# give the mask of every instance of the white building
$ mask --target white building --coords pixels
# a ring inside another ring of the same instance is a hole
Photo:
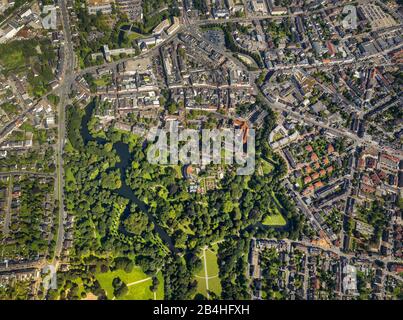
[[[264,0],[253,0],[251,3],[253,11],[255,12],[259,12],[266,13],[267,11],[265,5]]]
[[[164,29],[169,27],[170,26],[170,22],[169,19],[166,19],[164,20],[153,29],[153,35],[160,35]]]
[[[111,0],[88,0],[88,10],[89,14],[93,14],[94,15],[98,13],[96,12],[100,12],[103,14],[108,14],[112,13],[112,5],[113,1]]]
[[[18,32],[20,30],[23,28],[23,25],[16,28],[9,24],[4,29],[0,30],[0,43],[4,43],[13,38]]]
[[[173,17],[173,24],[168,28],[167,33],[169,35],[173,34],[180,26],[180,21],[178,17]]]

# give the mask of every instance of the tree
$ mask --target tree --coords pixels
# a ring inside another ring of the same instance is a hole
[[[117,277],[113,279],[112,284],[112,285],[114,289],[114,295],[117,299],[118,298],[122,297],[128,293],[128,288],[126,284],[118,277]]]
[[[232,211],[234,207],[233,202],[229,200],[228,200],[224,203],[223,207],[223,211],[224,213],[228,213]]]
[[[114,261],[113,270],[121,269],[128,273],[132,272],[134,265],[133,261],[130,259],[126,257],[116,257]]]
[[[168,110],[169,114],[175,114],[178,110],[178,105],[175,103],[173,102],[168,105]]]
[[[156,292],[158,288],[160,282],[159,282],[158,278],[154,276],[152,279],[152,286],[151,284],[150,289],[152,292]]]
[[[141,212],[136,210],[132,206],[130,215],[124,220],[124,224],[125,230],[129,232],[130,233],[137,235],[141,235],[147,228],[148,222],[148,218],[145,214]]]
[[[117,168],[116,170],[113,170],[108,173],[104,172],[101,175],[101,184],[103,188],[114,190],[114,189],[118,189],[120,188],[122,183],[120,179],[120,172]]]

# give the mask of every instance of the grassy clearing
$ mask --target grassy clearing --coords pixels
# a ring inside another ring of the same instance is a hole
[[[304,184],[302,178],[303,177],[298,177],[296,180],[296,182],[298,185],[299,190],[301,190]]]
[[[249,66],[256,67],[257,67],[257,66],[254,60],[248,56],[247,55],[239,54],[236,56],[244,63]]]
[[[111,84],[112,80],[110,75],[107,75],[103,76],[99,78],[93,80],[94,83],[98,86],[107,86]]]
[[[129,291],[125,296],[120,299],[125,300],[141,300],[154,299],[154,295],[149,288],[152,283],[152,279],[143,272],[140,267],[134,267],[131,273],[127,273],[123,270],[110,271],[105,273],[100,273],[96,274],[96,277],[99,282],[101,286],[105,291],[109,300],[114,298],[112,282],[114,278],[119,277],[128,287]],[[163,278],[161,272],[156,276],[159,278],[160,284],[156,293],[156,299],[163,299]]]
[[[154,300],[154,293],[149,290],[151,289],[149,289],[152,284],[152,279],[149,279],[146,281],[131,285],[127,288],[129,288],[128,294],[121,299],[123,300]],[[160,284],[156,293],[155,297],[157,300],[161,300],[164,298],[163,277],[161,273],[160,272],[157,276],[159,280]]]
[[[81,278],[78,278],[73,281],[73,282],[77,284],[79,289],[78,290],[78,296],[80,297],[83,291],[84,292],[85,292],[83,282]]]
[[[207,274],[208,282],[208,288],[209,292],[214,292],[217,296],[221,296],[221,289],[222,291],[219,275],[218,277],[219,269],[217,259],[217,252],[218,248],[217,244],[215,244],[203,251],[201,256],[202,262],[202,269],[196,274],[197,286],[197,292],[207,297],[206,276]]]
[[[66,178],[65,176],[66,182],[67,183],[72,183],[76,184],[76,180],[73,173],[72,174],[71,168],[67,168],[65,172]]]
[[[217,253],[215,253],[207,249],[205,252],[207,266],[208,274],[209,277],[212,276],[218,275],[219,271],[219,269],[217,261]]]
[[[218,297],[220,297],[222,289],[221,288],[221,284],[220,279],[217,275],[217,277],[212,278],[208,280],[209,286],[209,291],[212,292],[216,293]]]
[[[263,174],[266,175],[273,171],[274,167],[272,164],[267,161],[262,159],[262,166]]]
[[[25,59],[22,51],[12,51],[5,54],[3,55],[1,59],[2,64],[4,65],[6,69],[12,70],[17,69],[24,65],[25,63]]]
[[[275,134],[273,138],[273,142],[279,141],[280,140],[284,137],[283,134],[282,134],[279,132],[275,133]]]
[[[266,161],[268,162],[274,166],[274,165],[278,165],[278,162],[275,161],[271,158],[267,156],[263,156],[264,159],[261,159]]]
[[[197,278],[197,293],[199,293],[203,295],[205,297],[207,297],[207,295],[206,282],[204,278]]]
[[[144,36],[145,35],[143,35],[139,33],[134,32],[130,32],[127,36],[130,41],[135,40]]]
[[[286,221],[283,216],[280,213],[268,216],[266,216],[262,223],[263,225],[274,226],[282,226],[286,225]]]
[[[264,220],[262,222],[263,225],[274,226],[282,226],[286,225],[286,221],[281,213],[283,209],[282,205],[281,204],[273,192],[272,191],[272,196],[276,205],[273,208],[269,208],[270,214],[271,215],[266,216]]]
[[[275,300],[279,300],[283,299],[283,294],[282,296],[281,292],[277,291],[273,291],[271,294],[271,298]]]

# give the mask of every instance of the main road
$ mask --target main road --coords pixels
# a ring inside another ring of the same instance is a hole
[[[53,264],[57,267],[63,245],[64,235],[64,222],[65,218],[63,194],[64,179],[63,164],[63,152],[65,137],[65,108],[68,101],[68,96],[72,82],[71,80],[74,69],[74,52],[70,29],[69,14],[66,5],[66,0],[60,0],[59,5],[61,13],[61,18],[64,36],[65,40],[64,45],[64,56],[62,77],[58,91],[60,99],[58,110],[58,140],[56,146],[56,168],[57,172],[56,185],[56,196],[58,200],[59,207],[58,222],[58,228],[57,239],[53,259]]]

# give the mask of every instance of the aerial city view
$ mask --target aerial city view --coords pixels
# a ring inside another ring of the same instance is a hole
[[[0,0],[0,300],[205,300],[348,300],[403,300],[403,96],[403,2],[397,0]]]

